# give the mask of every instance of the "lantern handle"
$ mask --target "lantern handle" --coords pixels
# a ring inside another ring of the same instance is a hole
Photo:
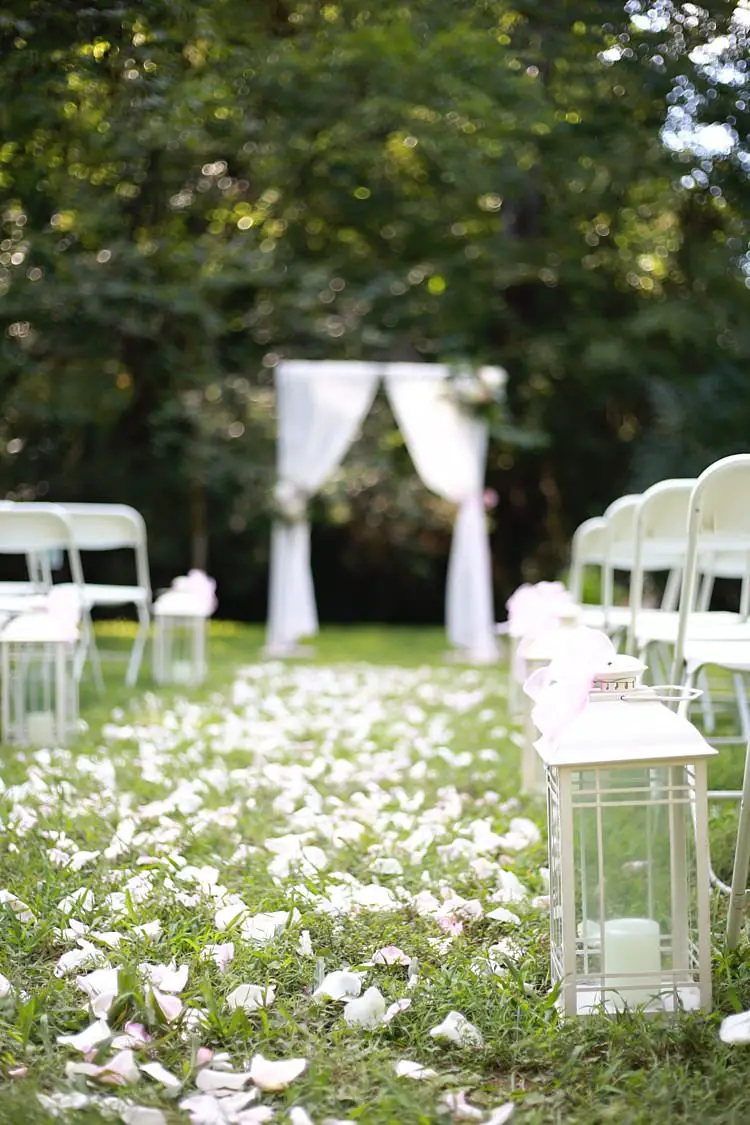
[[[650,701],[656,700],[667,703],[677,703],[687,701],[693,701],[699,698],[703,693],[702,689],[682,685],[666,684],[658,684],[656,685],[648,685],[630,692],[623,693],[619,698],[625,701],[635,701],[639,700]]]

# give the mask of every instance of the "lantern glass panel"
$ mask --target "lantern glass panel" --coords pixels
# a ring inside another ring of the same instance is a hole
[[[157,682],[190,685],[196,685],[204,680],[207,672],[206,653],[206,622],[204,617],[166,614],[156,617],[154,645],[154,671]]]
[[[589,984],[587,1002],[609,1010],[640,1006],[661,1010],[681,1005],[691,1007],[698,1001],[688,986],[697,967],[697,952],[691,938],[694,901],[694,865],[689,854],[691,785],[686,767],[633,763],[617,767],[581,769],[571,772],[571,795],[575,854],[576,978]]]
[[[62,745],[76,729],[78,718],[78,694],[73,665],[73,646],[63,642],[29,642],[8,642],[3,645],[3,674],[2,697],[3,737],[5,741],[21,745],[40,746]]]

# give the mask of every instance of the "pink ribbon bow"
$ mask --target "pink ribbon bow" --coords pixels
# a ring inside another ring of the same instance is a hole
[[[561,582],[540,582],[535,584],[524,584],[517,588],[506,603],[508,614],[508,630],[511,636],[522,641],[516,650],[513,663],[513,675],[517,681],[522,682],[525,676],[524,652],[532,640],[557,624],[561,611],[572,605],[572,597]]]
[[[524,683],[523,690],[534,702],[532,720],[542,737],[535,744],[537,748],[548,747],[556,743],[569,725],[586,706],[595,676],[604,671],[617,655],[615,647],[605,633],[582,626],[570,630],[568,642],[561,648],[547,667],[535,671]]]
[[[175,585],[181,592],[189,593],[196,600],[196,605],[200,606],[200,612],[208,616],[215,612],[218,604],[215,592],[216,588],[216,582],[200,569],[194,568],[189,570],[187,575],[176,580]]]

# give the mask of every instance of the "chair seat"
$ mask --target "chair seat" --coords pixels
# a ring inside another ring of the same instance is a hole
[[[604,607],[600,605],[586,604],[580,606],[581,614],[580,620],[582,624],[590,628],[601,630],[626,628],[630,620],[630,608],[621,606],[612,606],[605,612]]]
[[[688,627],[688,638],[702,640],[733,635],[740,640],[737,630],[744,630],[750,640],[750,623],[744,622],[738,613],[719,611],[694,612],[690,615]],[[679,613],[674,611],[647,610],[639,614],[637,619],[636,634],[637,645],[640,650],[650,643],[674,644],[677,638]]]
[[[150,601],[150,595],[148,591],[138,586],[85,583],[83,591],[86,606],[90,609],[99,606],[142,605],[148,605]]]
[[[685,661],[688,672],[692,674],[706,665],[716,665],[731,671],[750,671],[750,631],[741,639],[722,638],[702,639],[688,639],[685,646]]]

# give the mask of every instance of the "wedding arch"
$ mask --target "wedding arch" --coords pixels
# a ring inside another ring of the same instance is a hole
[[[490,553],[483,497],[488,432],[486,422],[463,406],[446,384],[451,369],[441,364],[287,360],[276,367],[277,415],[277,516],[272,528],[267,648],[269,656],[293,653],[298,641],[319,631],[310,556],[310,525],[307,518],[307,499],[318,491],[343,460],[373,402],[381,379],[418,476],[428,489],[457,505],[446,587],[446,628],[449,642],[470,662],[490,662],[497,658],[493,607]],[[482,368],[478,374],[491,374],[495,385],[503,386],[506,373],[499,368]]]

